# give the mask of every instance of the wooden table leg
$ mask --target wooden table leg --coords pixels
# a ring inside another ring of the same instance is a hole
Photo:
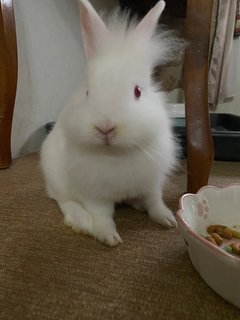
[[[11,0],[6,1],[4,0],[0,0],[0,15],[0,169],[7,168],[11,162],[11,133],[13,113],[16,93],[17,79],[17,48],[15,24],[13,9],[13,4]]]
[[[186,50],[184,67],[186,122],[187,144],[187,166],[188,172],[187,191],[194,193],[201,187],[207,184],[213,158],[214,158],[214,151],[209,118],[208,95],[208,55],[210,35],[211,18],[212,10],[213,0],[188,0],[187,8],[186,29],[186,37],[189,42],[188,48]]]

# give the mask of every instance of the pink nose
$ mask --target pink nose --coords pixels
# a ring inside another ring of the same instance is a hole
[[[101,127],[95,126],[95,127],[102,135],[107,136],[111,133],[112,133],[114,132],[116,128],[114,127]]]

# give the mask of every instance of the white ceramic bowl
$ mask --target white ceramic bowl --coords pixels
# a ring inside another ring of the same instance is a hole
[[[202,187],[196,194],[186,194],[180,198],[180,208],[177,214],[177,219],[179,224],[179,228],[185,240],[190,258],[194,266],[206,283],[223,298],[240,309],[240,256],[236,256],[228,253],[222,249],[207,241],[202,235],[207,235],[207,227],[212,224],[222,224],[230,226],[236,224],[240,225],[240,185],[234,185],[224,188],[218,188],[211,186]]]

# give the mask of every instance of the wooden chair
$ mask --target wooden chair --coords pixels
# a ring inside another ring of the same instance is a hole
[[[208,57],[210,34],[211,16],[213,0],[188,0],[187,5],[186,30],[186,37],[190,44],[186,51],[184,67],[185,87],[186,120],[187,138],[187,156],[188,181],[187,192],[195,192],[202,186],[207,184],[212,162],[214,155],[209,118],[208,101]],[[17,51],[15,27],[12,1],[7,1],[1,0],[0,31],[0,138],[0,168],[7,168],[11,162],[11,150],[10,145],[12,120],[15,97],[16,93],[17,75]]]
[[[0,3],[0,169],[9,167],[11,160],[11,130],[17,84],[17,72],[18,68],[17,59],[17,48],[15,24],[13,6],[12,0],[1,0]]]
[[[188,172],[187,191],[195,193],[201,187],[207,184],[212,162],[214,157],[214,150],[209,117],[208,94],[208,72],[210,32],[212,12],[213,0],[188,0],[187,4],[186,27],[185,31],[186,37],[190,44],[186,50],[185,56],[184,69],[185,108],[186,118],[187,154],[187,168]]]

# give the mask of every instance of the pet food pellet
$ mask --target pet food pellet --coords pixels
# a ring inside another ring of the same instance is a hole
[[[231,240],[232,238],[232,233],[230,229],[226,227],[224,229],[222,228],[218,228],[220,227],[216,228],[216,233],[220,235],[222,238]]]
[[[211,236],[215,241],[217,244],[217,245],[221,245],[223,242],[223,238],[217,233],[212,233]]]
[[[209,236],[205,236],[204,238],[208,241],[214,244],[215,245],[217,245],[217,243],[214,239],[213,237]]]
[[[224,229],[227,227],[224,225],[211,225],[207,228],[207,232],[210,234],[216,232],[217,228],[220,229]]]
[[[230,243],[229,247],[230,246],[232,248],[232,252],[238,255],[240,255],[240,244],[236,243]]]

